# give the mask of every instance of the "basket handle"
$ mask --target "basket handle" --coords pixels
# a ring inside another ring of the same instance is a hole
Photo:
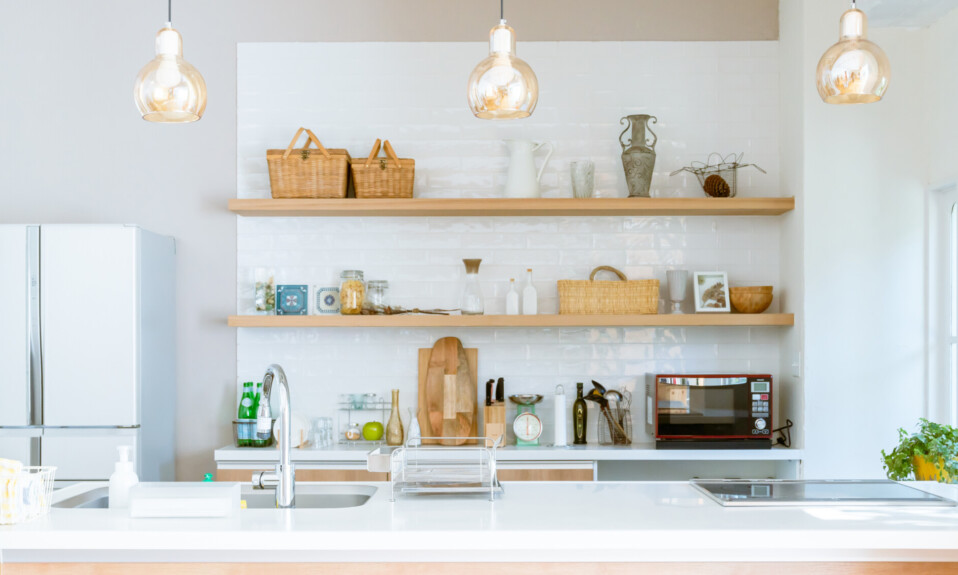
[[[377,138],[371,151],[363,167],[369,167],[372,162],[378,154],[380,150],[381,144],[381,139]]]
[[[293,149],[301,134],[305,131],[307,134],[307,140],[302,149],[308,149],[311,143],[315,144],[318,149],[326,158],[331,157],[329,153],[312,131],[301,126],[297,131],[287,148],[283,156],[283,160],[288,159]]]
[[[393,148],[388,140],[385,140],[383,147],[387,155],[396,165],[397,169],[401,169],[402,167],[401,163],[398,157]]]
[[[608,271],[613,273],[617,275],[619,279],[623,281],[627,281],[627,277],[619,270],[613,267],[609,266],[600,266],[593,269],[589,277],[589,281],[594,281],[595,277],[599,271]]]

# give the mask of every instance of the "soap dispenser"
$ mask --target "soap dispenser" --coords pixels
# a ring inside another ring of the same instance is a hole
[[[130,456],[132,448],[128,445],[122,445],[117,447],[119,455],[119,461],[116,462],[114,473],[110,476],[109,483],[109,507],[113,509],[129,508],[129,501],[130,489],[138,483],[138,477],[135,471],[135,466]]]

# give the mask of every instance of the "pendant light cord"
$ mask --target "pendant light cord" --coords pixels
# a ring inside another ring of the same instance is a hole
[[[168,20],[166,20],[172,24],[172,0],[168,0]]]
[[[500,0],[500,20],[504,20],[504,0]]]

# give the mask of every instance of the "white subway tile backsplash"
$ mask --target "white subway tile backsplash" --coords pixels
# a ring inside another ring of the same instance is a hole
[[[660,197],[701,197],[702,191],[694,175],[668,173],[714,153],[739,153],[768,171],[744,170],[739,177],[739,196],[779,196],[778,121],[778,46],[776,42],[523,42],[519,50],[536,71],[542,88],[536,113],[524,121],[492,122],[475,119],[464,106],[463,77],[487,51],[485,43],[240,44],[238,48],[238,198],[270,197],[265,149],[285,148],[298,126],[310,126],[327,147],[346,148],[354,158],[366,157],[375,138],[389,138],[400,156],[417,160],[415,194],[420,197],[499,197],[509,164],[502,138],[527,138],[554,142],[555,152],[542,174],[541,189],[546,197],[572,197],[568,162],[588,157],[596,163],[596,188],[605,198],[628,195],[620,158],[620,117],[643,112],[659,118],[651,128],[659,137],[652,193]],[[521,290],[527,266],[533,268],[541,313],[557,313],[557,279],[584,279],[596,265],[614,265],[632,278],[660,279],[660,298],[667,297],[667,269],[727,270],[731,285],[778,285],[778,218],[714,217],[620,217],[358,218],[237,218],[238,313],[250,313],[255,268],[273,269],[278,283],[336,286],[342,269],[363,269],[367,279],[388,279],[391,303],[407,307],[457,307],[464,274],[462,258],[483,258],[480,270],[487,313],[502,313],[510,276]],[[779,362],[775,328],[631,328],[525,329],[238,329],[238,380],[259,379],[267,364],[281,362],[289,375],[295,409],[311,415],[331,414],[339,393],[400,389],[403,407],[413,404],[417,382],[417,349],[430,347],[438,337],[454,336],[479,350],[479,380],[505,376],[508,392],[551,393],[559,382],[571,396],[578,381],[596,380],[642,393],[647,372],[710,371],[776,371]]]

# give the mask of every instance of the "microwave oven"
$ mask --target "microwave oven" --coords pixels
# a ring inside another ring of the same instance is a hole
[[[709,375],[648,374],[646,386],[647,404],[647,427],[657,449],[765,449],[772,447],[772,377],[768,375],[741,375],[737,374]]]

